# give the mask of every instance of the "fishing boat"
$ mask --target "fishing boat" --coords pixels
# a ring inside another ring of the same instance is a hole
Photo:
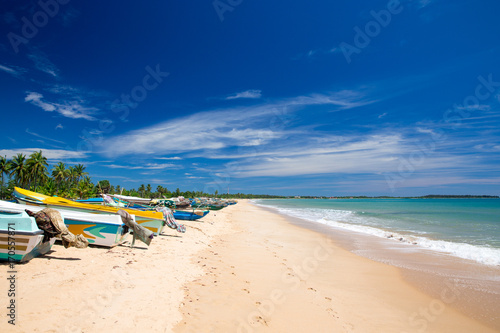
[[[34,218],[29,216],[26,212],[16,212],[0,211],[0,260],[12,262],[25,262],[35,257],[45,254],[49,252],[56,239],[52,237],[44,243],[44,232],[38,228],[37,224]]]
[[[178,220],[197,220],[205,216],[209,213],[209,210],[197,210],[190,212],[192,211],[175,210],[173,213],[174,218]]]
[[[152,198],[149,205],[156,206],[156,205],[168,207],[172,209],[187,209],[191,207],[191,201],[181,196],[178,197],[153,199]]]
[[[64,223],[72,234],[82,234],[88,240],[89,244],[107,247],[113,247],[125,241],[128,235],[127,229],[119,215],[111,214],[95,214],[57,208],[64,218]],[[43,205],[28,205],[12,203],[0,200],[0,211],[9,212],[23,212],[26,210],[37,212],[47,207]]]
[[[92,198],[75,200],[76,202],[88,204],[101,205],[106,205],[123,208],[128,206],[124,203],[117,200],[113,201],[113,203],[106,203],[102,197],[100,198]]]
[[[102,205],[97,205],[81,203],[58,197],[51,197],[38,193],[15,187],[14,190],[13,195],[18,201],[30,204],[44,204],[50,208],[59,209],[64,209],[90,213],[109,214],[116,214],[121,209],[123,209],[132,215],[135,215],[136,222],[143,227],[150,230],[157,236],[161,233],[165,225],[165,218],[162,213],[153,211],[144,211],[127,208],[113,207]]]
[[[203,208],[216,211],[216,210],[220,210],[228,206],[228,203],[220,200],[221,199],[207,198],[194,198],[196,199],[192,199],[191,206],[191,207],[196,208]]]
[[[127,196],[115,194],[107,194],[110,196],[117,199],[125,201],[131,203],[139,204],[144,205],[148,205],[151,201],[151,199],[147,198],[134,197],[132,196]]]

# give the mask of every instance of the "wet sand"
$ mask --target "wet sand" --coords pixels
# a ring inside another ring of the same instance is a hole
[[[240,203],[237,210],[232,214],[232,233],[216,238],[209,251],[200,252],[194,260],[202,266],[206,274],[186,286],[187,296],[182,307],[183,319],[175,328],[175,332],[436,332],[495,332],[496,330],[460,312],[453,305],[459,295],[453,282],[440,289],[439,298],[423,292],[407,281],[401,269],[356,255],[342,248],[325,233],[306,229],[293,224],[282,216],[247,203]]]

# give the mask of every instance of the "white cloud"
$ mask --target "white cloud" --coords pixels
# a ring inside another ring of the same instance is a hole
[[[196,113],[186,117],[165,121],[149,127],[132,131],[122,135],[106,139],[102,144],[101,151],[108,156],[119,156],[131,154],[147,154],[168,155],[182,152],[207,151],[218,150],[229,147],[254,147],[267,144],[290,135],[296,134],[294,130],[284,130],[284,126],[295,110],[299,110],[312,105],[333,105],[343,110],[367,104],[372,102],[364,100],[361,94],[345,90],[334,94],[326,95],[317,94],[286,99],[272,103],[248,107],[240,107]]]
[[[11,158],[19,153],[24,154],[28,156],[34,152],[42,150],[42,154],[50,160],[54,160],[77,159],[82,159],[87,157],[85,153],[74,151],[65,150],[59,149],[53,149],[31,148],[24,148],[20,149],[4,149],[0,150],[0,156],[7,156],[7,158]]]
[[[49,60],[45,54],[39,51],[35,53],[29,54],[28,57],[30,59],[34,62],[35,66],[35,68],[41,71],[54,77],[58,77],[59,73],[59,71],[57,67]]]
[[[51,112],[55,111],[66,117],[74,119],[84,119],[95,122],[96,118],[91,115],[97,112],[99,110],[97,108],[84,106],[81,101],[73,101],[62,103],[47,102],[43,101],[43,95],[39,93],[35,92],[28,92],[26,98],[25,96],[25,101],[30,103],[43,109],[44,111]]]
[[[179,166],[174,164],[168,163],[163,164],[152,163],[148,163],[139,166],[119,165],[114,164],[108,165],[105,166],[111,168],[115,169],[120,168],[132,170],[136,170],[140,169],[143,170],[157,170],[170,169],[179,168]]]
[[[18,72],[12,68],[6,66],[0,65],[0,70],[8,73],[14,75],[18,75]]]
[[[182,158],[180,157],[154,157],[154,159],[165,160],[182,160]]]
[[[19,67],[15,66],[11,66],[1,65],[0,63],[0,71],[2,71],[11,75],[17,78],[20,78],[22,74],[26,73],[26,69]]]
[[[287,176],[317,174],[329,174],[340,173],[344,174],[367,173],[372,174],[390,172],[396,172],[403,167],[408,167],[408,156],[412,153],[420,153],[418,149],[408,146],[400,135],[374,135],[365,137],[351,138],[346,138],[345,142],[331,143],[326,143],[320,146],[314,140],[305,143],[299,148],[293,145],[270,152],[266,150],[266,155],[260,157],[258,153],[252,159],[233,162],[231,168],[235,170],[234,177],[273,176]],[[468,165],[462,157],[440,154],[428,154],[417,160],[410,166],[418,171],[444,169],[453,166],[459,166],[464,167]]]
[[[57,143],[64,144],[65,144],[65,142],[58,140],[54,139],[44,136],[41,135],[34,132],[32,132],[28,129],[26,129],[25,132],[36,137],[46,140],[49,140]]]
[[[262,94],[262,91],[260,90],[248,90],[246,91],[237,93],[226,98],[228,100],[239,99],[243,98],[252,99],[257,99],[261,98]]]

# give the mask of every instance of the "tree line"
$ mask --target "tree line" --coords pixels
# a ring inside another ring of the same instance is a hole
[[[62,162],[57,163],[50,171],[47,159],[40,150],[35,152],[28,156],[24,154],[19,153],[10,160],[3,156],[0,156],[0,198],[10,198],[15,186],[31,190],[51,196],[55,195],[72,198],[80,198],[89,197],[97,194],[97,189],[92,182],[86,171],[86,167],[81,164],[69,166]],[[6,175],[8,179],[6,182]]]
[[[141,184],[139,188],[127,190],[119,185],[114,186],[107,180],[100,180],[94,185],[83,163],[70,166],[60,161],[50,169],[47,159],[40,150],[34,152],[28,156],[24,154],[19,153],[9,160],[6,156],[0,156],[0,199],[11,199],[15,186],[41,193],[50,196],[58,196],[73,199],[85,199],[97,196],[101,193],[117,194],[148,198],[158,198],[178,196],[183,196],[189,198],[201,197],[238,198],[285,198],[280,196],[243,194],[243,193],[219,195],[217,191],[213,194],[197,191],[188,191],[182,192],[178,187],[175,191],[171,191],[159,184],[154,191],[151,184]]]

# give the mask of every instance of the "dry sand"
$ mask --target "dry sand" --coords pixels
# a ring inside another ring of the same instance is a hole
[[[441,298],[432,298],[405,282],[397,268],[357,256],[337,246],[327,237],[319,233],[292,225],[281,216],[252,205],[242,200],[239,204],[208,215],[201,222],[184,221],[188,231],[182,235],[168,229],[165,236],[156,237],[149,248],[138,243],[138,249],[121,246],[113,248],[65,249],[56,243],[51,254],[17,266],[17,310],[16,327],[7,324],[8,317],[1,315],[0,332],[248,332],[495,332],[480,323],[458,312],[447,304],[455,296],[453,286],[443,289]],[[2,263],[0,285],[1,305],[6,315],[8,282],[5,278],[9,267]]]

